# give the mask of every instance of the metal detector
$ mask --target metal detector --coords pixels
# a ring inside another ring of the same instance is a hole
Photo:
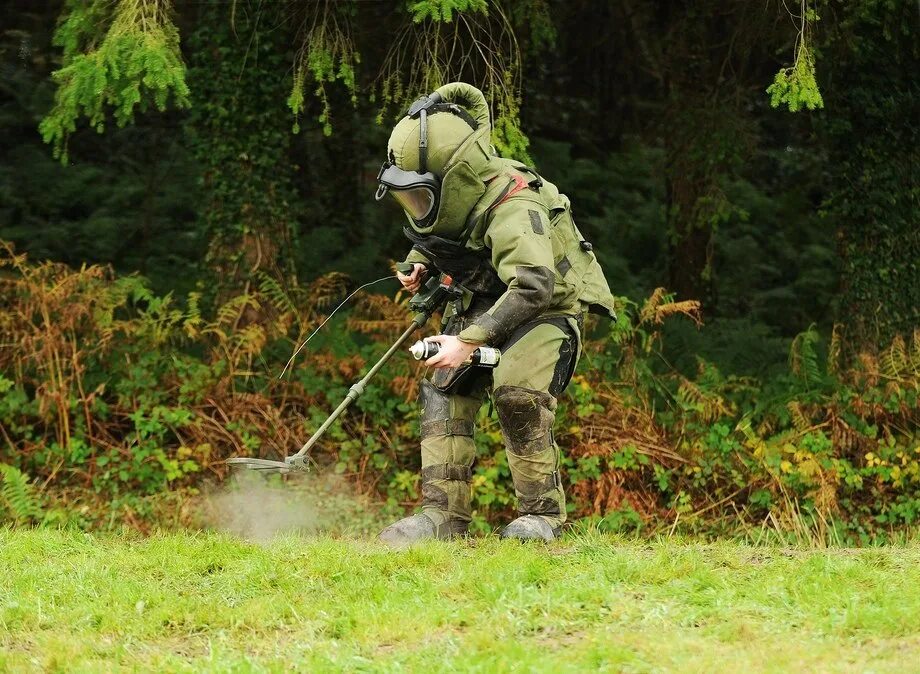
[[[414,295],[409,303],[409,308],[415,315],[411,324],[387,351],[360,380],[351,386],[345,398],[295,455],[286,457],[284,461],[278,461],[258,458],[238,457],[227,459],[226,463],[232,466],[241,466],[252,470],[284,473],[295,472],[308,472],[311,460],[308,453],[321,437],[352,403],[363,394],[369,381],[376,375],[383,366],[410,337],[412,333],[424,326],[434,313],[440,310],[448,302],[454,300],[462,301],[464,290],[448,275],[443,274],[428,280],[423,290]],[[410,274],[414,265],[402,263],[396,266],[401,273]]]

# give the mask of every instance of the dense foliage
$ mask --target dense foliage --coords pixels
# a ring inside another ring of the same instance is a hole
[[[265,274],[257,288],[228,300],[213,312],[203,312],[194,293],[182,309],[170,296],[155,296],[138,277],[116,277],[100,266],[75,271],[50,262],[35,267],[7,249],[2,262],[15,276],[3,283],[0,338],[21,348],[4,352],[0,385],[0,419],[7,443],[20,449],[6,458],[4,507],[18,520],[43,518],[23,475],[62,487],[80,486],[133,513],[144,506],[143,496],[198,482],[203,474],[223,476],[228,455],[284,456],[327,415],[366,366],[406,324],[406,308],[382,295],[364,295],[348,319],[348,333],[333,324],[324,349],[313,344],[286,380],[277,378],[289,353],[345,284],[341,275],[326,276],[291,295]],[[920,399],[920,330],[907,342],[898,338],[877,357],[864,353],[853,367],[841,368],[842,343],[837,330],[824,341],[813,327],[792,341],[787,374],[767,380],[724,375],[702,357],[692,378],[666,367],[661,357],[661,325],[672,320],[699,321],[698,302],[675,302],[660,289],[639,305],[621,297],[621,317],[613,326],[599,326],[559,415],[558,438],[567,448],[566,470],[575,516],[604,516],[604,526],[632,529],[699,525],[699,517],[730,532],[766,525],[804,540],[871,541],[920,520]],[[385,496],[393,506],[413,504],[419,497],[414,399],[421,367],[404,357],[370,387],[355,412],[334,427],[313,458],[354,479],[359,488]],[[499,429],[484,407],[473,485],[476,526],[481,527],[513,509],[513,492]]]
[[[920,115],[917,74],[920,63],[920,39],[913,9],[904,2],[872,2],[850,8],[829,38],[825,53],[836,61],[835,81],[843,85],[828,91],[828,102],[839,114],[822,120],[818,131],[827,143],[832,185],[822,205],[823,215],[838,224],[843,276],[843,298],[855,331],[871,340],[886,340],[906,327],[920,325],[920,152],[920,136],[916,121]]]
[[[493,141],[501,153],[527,159],[571,197],[579,226],[592,240],[624,309],[620,324],[593,326],[589,351],[563,403],[558,425],[576,515],[598,517],[616,528],[701,527],[850,541],[874,540],[917,521],[920,504],[917,383],[920,295],[916,101],[920,54],[912,4],[904,0],[821,0],[760,5],[743,0],[634,3],[470,0],[172,3],[167,0],[4,2],[10,26],[0,37],[0,238],[4,243],[0,273],[0,454],[3,513],[23,521],[69,518],[99,521],[100,509],[62,511],[58,505],[91,498],[141,527],[157,501],[227,474],[221,460],[235,454],[285,455],[298,446],[404,321],[403,297],[363,294],[354,310],[315,340],[289,380],[275,379],[295,344],[356,284],[382,276],[405,251],[398,212],[373,202],[374,180],[390,124],[409,100],[447,80],[463,78],[484,88],[497,123]],[[400,360],[324,443],[316,459],[353,478],[358,487],[400,509],[418,497],[415,389],[421,370]],[[511,509],[512,496],[496,423],[484,408],[474,489],[478,527]]]

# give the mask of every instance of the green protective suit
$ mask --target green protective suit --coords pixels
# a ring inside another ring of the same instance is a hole
[[[503,433],[520,514],[541,516],[555,530],[566,520],[565,499],[559,475],[560,451],[551,434],[558,397],[568,384],[580,353],[580,328],[586,310],[613,316],[613,298],[595,255],[573,222],[569,200],[553,185],[522,164],[495,156],[489,147],[489,111],[479,90],[458,82],[438,89],[444,100],[465,106],[479,126],[474,130],[448,112],[428,116],[429,169],[443,177],[437,218],[428,227],[418,228],[412,218],[405,232],[414,245],[405,261],[423,263],[430,269],[450,274],[469,292],[461,305],[448,307],[443,333],[457,335],[462,341],[501,348],[503,356],[495,370],[468,367],[455,370],[436,370],[430,381],[423,381],[420,392],[423,513],[435,523],[439,537],[465,531],[470,520],[470,480],[475,451],[473,432],[478,410],[490,388]],[[418,119],[405,118],[395,127],[389,143],[390,158],[404,170],[418,170]]]

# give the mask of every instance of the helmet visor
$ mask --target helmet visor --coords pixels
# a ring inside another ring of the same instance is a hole
[[[389,189],[389,193],[395,198],[410,217],[417,221],[425,219],[433,210],[435,203],[435,197],[433,191],[427,187],[415,187],[404,190]]]
[[[411,219],[419,226],[427,226],[426,222],[433,218],[438,207],[440,180],[435,174],[430,172],[422,173],[402,170],[389,161],[383,164],[378,175],[379,185],[376,196],[377,200],[381,200],[386,193],[390,192]]]

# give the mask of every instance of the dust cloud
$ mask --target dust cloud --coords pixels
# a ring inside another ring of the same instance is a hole
[[[233,475],[229,482],[213,489],[205,497],[202,504],[202,520],[210,528],[229,532],[248,540],[267,541],[280,534],[293,532],[310,533],[319,530],[320,520],[317,505],[304,498],[300,489],[290,489],[276,476],[270,476],[247,470],[239,470]]]
[[[227,532],[251,541],[264,542],[287,533],[307,534],[324,533],[364,535],[379,531],[383,523],[379,518],[379,509],[365,497],[356,494],[347,482],[337,475],[317,473],[285,477],[248,470],[237,470],[228,481],[207,491],[200,502],[199,521],[205,527]]]

